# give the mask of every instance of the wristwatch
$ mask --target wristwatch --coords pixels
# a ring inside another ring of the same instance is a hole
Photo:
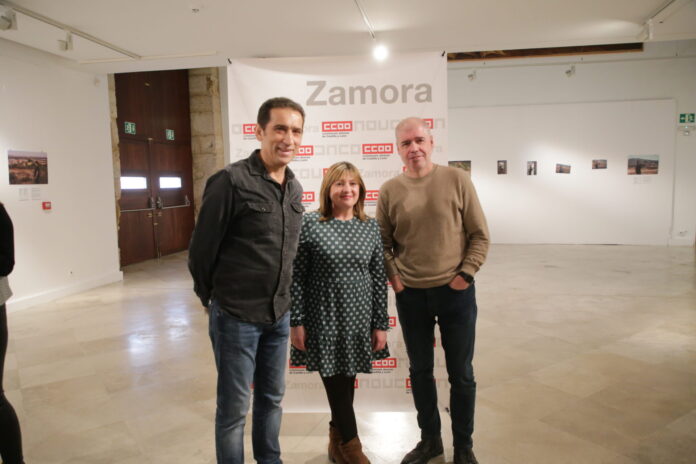
[[[460,276],[469,284],[473,284],[474,282],[474,277],[471,275],[465,272],[462,271],[457,274]]]

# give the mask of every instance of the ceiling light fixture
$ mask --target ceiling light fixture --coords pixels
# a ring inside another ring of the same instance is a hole
[[[14,11],[9,9],[0,16],[0,30],[16,30],[17,26],[16,15]]]
[[[389,55],[389,51],[386,45],[377,42],[376,35],[373,27],[368,17],[366,12],[358,0],[354,0],[355,4],[359,10],[370,35],[374,43],[373,52],[373,57],[378,61],[382,61],[386,59]]]
[[[664,5],[643,23],[643,28],[638,36],[639,40],[644,42],[653,39],[654,29],[654,23],[662,24],[671,16],[684,6],[694,0],[671,0]]]
[[[381,44],[376,44],[374,48],[373,49],[373,56],[375,60],[379,61],[383,61],[387,58],[389,54],[389,50],[388,49],[385,45]]]
[[[13,1],[9,0],[0,0],[0,5],[10,8],[15,12],[19,13],[70,33],[94,43],[136,60],[141,60],[141,56],[112,44],[89,34],[36,12],[19,5]]]
[[[69,51],[73,50],[73,42],[72,35],[70,31],[66,31],[66,35],[65,40],[58,40],[58,47],[60,51]]]

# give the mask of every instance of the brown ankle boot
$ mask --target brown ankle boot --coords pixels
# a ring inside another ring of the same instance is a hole
[[[346,464],[346,461],[342,454],[340,447],[341,442],[341,438],[339,430],[330,423],[329,435],[328,456],[330,461],[339,464]]]
[[[348,464],[370,464],[370,462],[363,452],[361,442],[357,436],[347,443],[343,443],[340,445],[340,449],[347,463]]]

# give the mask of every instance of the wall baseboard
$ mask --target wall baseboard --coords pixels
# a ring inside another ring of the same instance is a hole
[[[668,246],[683,246],[694,247],[694,242],[693,238],[670,238],[668,241]]]
[[[46,303],[67,296],[89,290],[94,288],[123,280],[123,273],[120,271],[106,274],[102,276],[73,284],[52,289],[36,294],[24,296],[20,298],[11,298],[7,303],[7,308],[8,312],[12,312],[22,310],[40,304]]]

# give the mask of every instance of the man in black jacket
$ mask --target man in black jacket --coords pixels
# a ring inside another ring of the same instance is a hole
[[[248,158],[231,164],[208,179],[200,211],[189,249],[189,268],[194,280],[194,290],[209,311],[209,329],[218,372],[216,427],[216,450],[218,463],[244,464],[243,437],[252,384],[254,392],[252,443],[256,462],[272,464],[281,463],[278,437],[282,412],[280,405],[285,389],[285,369],[289,328],[290,286],[293,260],[296,254],[303,207],[301,203],[302,188],[288,166],[300,147],[304,123],[304,111],[300,105],[286,98],[272,98],[259,107],[255,136],[262,146]]]

